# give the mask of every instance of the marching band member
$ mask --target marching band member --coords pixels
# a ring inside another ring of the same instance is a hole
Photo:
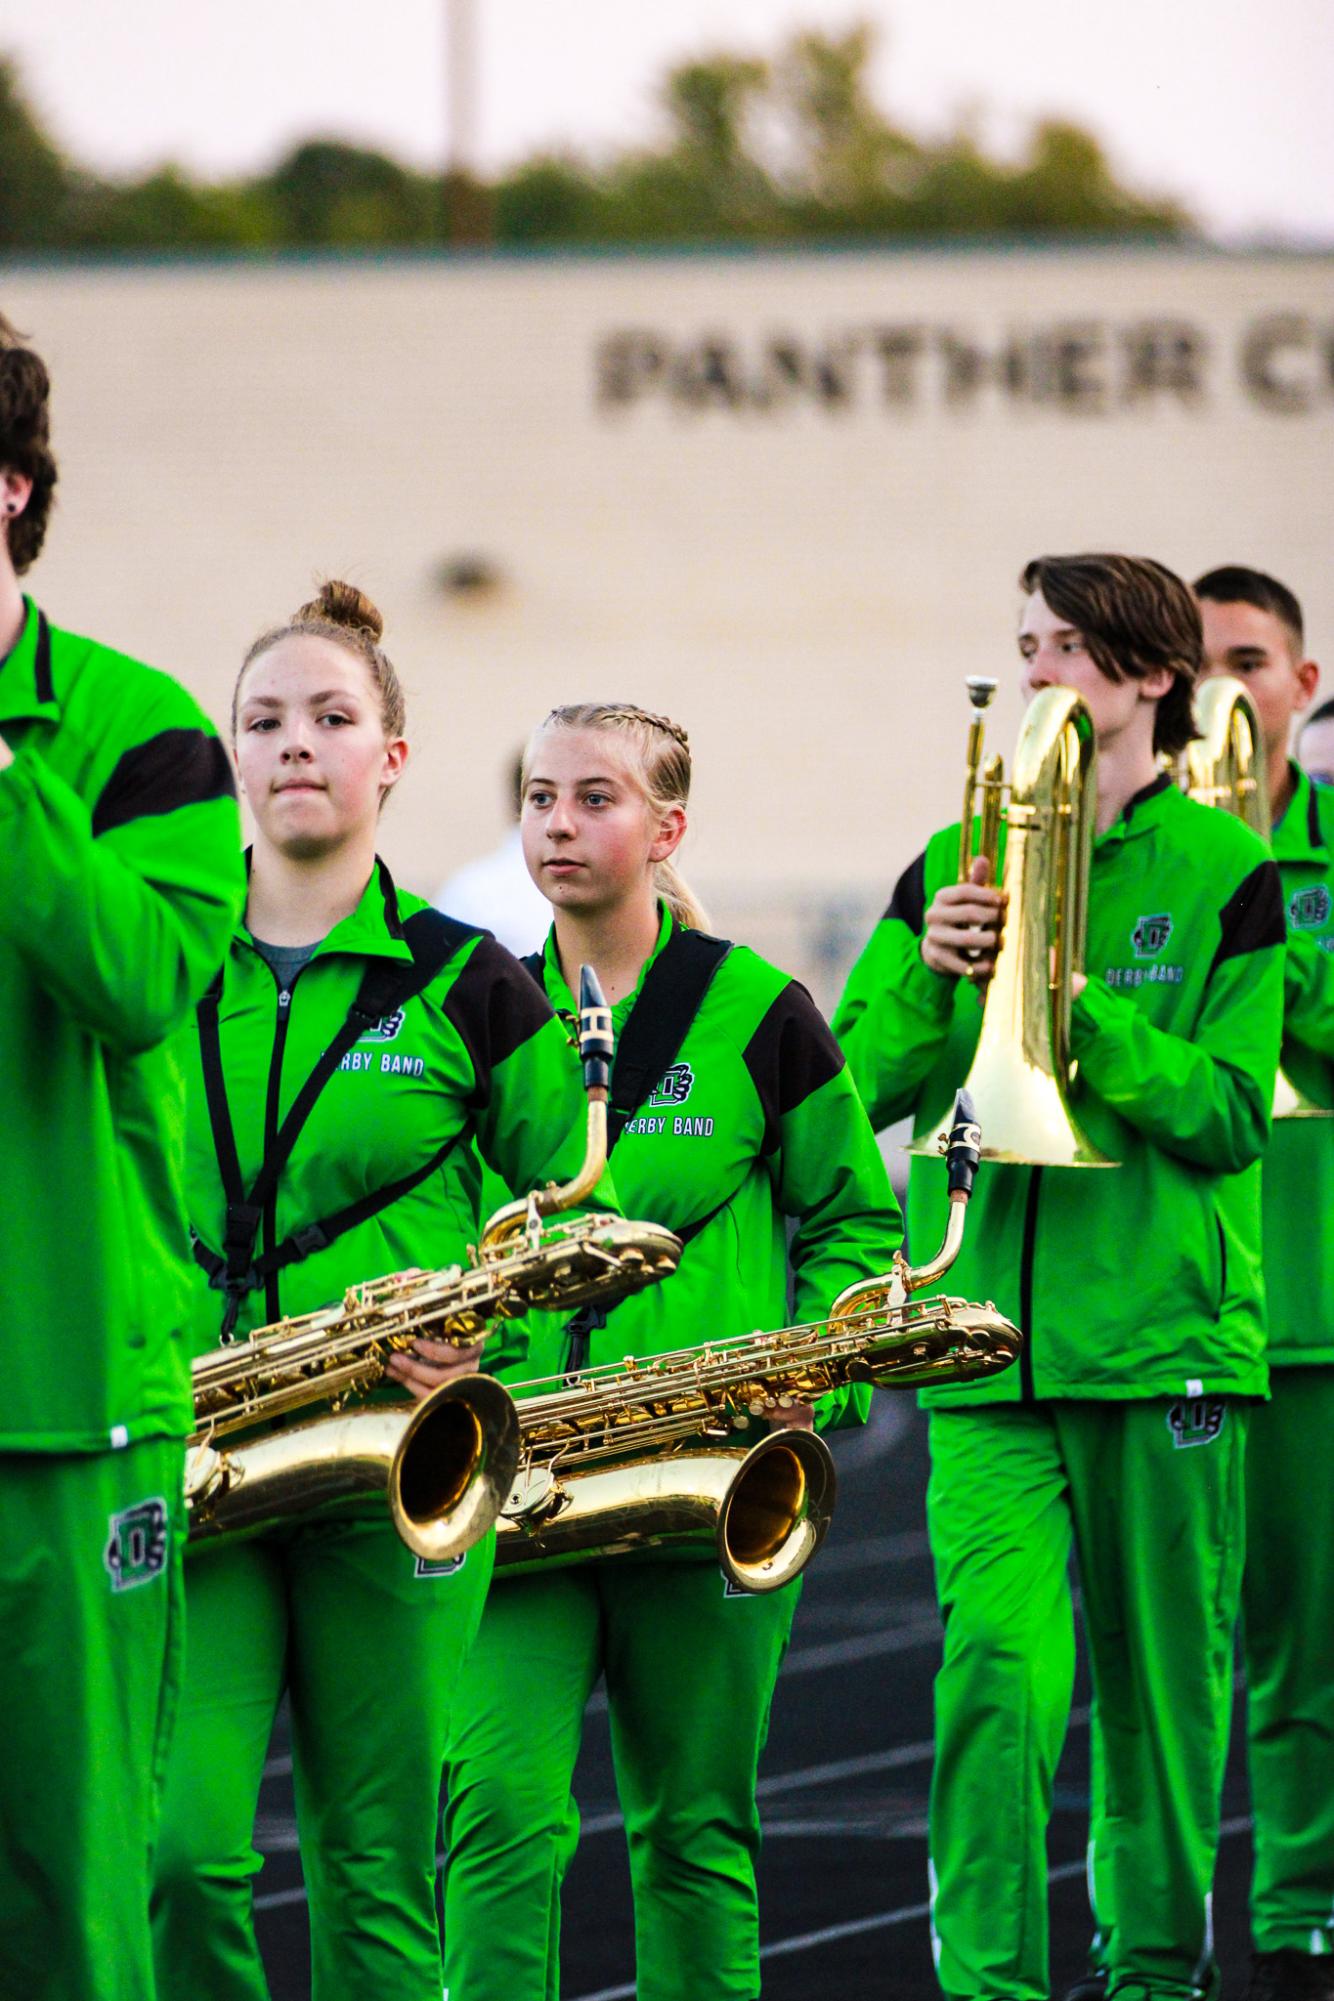
[[[1306,716],[1298,735],[1297,746],[1297,761],[1313,782],[1327,786],[1334,785],[1334,700],[1327,699]]]
[[[1248,1691],[1247,1721],[1255,1832],[1251,1908],[1254,1960],[1247,2001],[1334,2001],[1334,1454],[1334,1252],[1321,1221],[1334,1215],[1334,1126],[1328,1119],[1277,1120],[1264,1159],[1262,1187],[1271,1402],[1252,1411],[1247,1446],[1247,1546],[1243,1590],[1243,1631]],[[1243,680],[1260,722],[1278,867],[1288,928],[1283,1062],[1286,1075],[1317,1104],[1334,1107],[1334,789],[1314,784],[1288,754],[1292,723],[1314,698],[1319,668],[1304,653],[1301,606],[1284,584],[1253,569],[1231,566],[1211,571],[1194,584],[1203,619],[1206,671],[1233,674]]]
[[[234,698],[233,727],[240,778],[256,824],[246,909],[219,977],[200,1007],[188,1115],[188,1196],[198,1262],[196,1352],[218,1340],[336,1300],[349,1284],[410,1266],[451,1264],[477,1232],[471,1181],[460,1168],[470,1143],[517,1189],[562,1176],[583,1159],[583,1099],[557,1023],[527,974],[487,933],[455,923],[398,889],[376,851],[377,814],[408,760],[402,691],[380,643],[381,615],[355,588],[331,581],[285,625],[263,634],[248,651]],[[254,1813],[274,1714],[285,1689],[291,1699],[295,1790],[311,1927],[316,2001],[438,2001],[441,1981],[435,1883],[436,1823],[450,1689],[479,1620],[495,1547],[490,1537],[454,1565],[429,1565],[405,1549],[380,1503],[356,1513],[314,1514],[258,1537],[192,1547],[186,1565],[190,1642],[182,1715],[169,1777],[154,1913],[159,2001],[252,2001],[268,1993],[251,1923]],[[399,1384],[419,1396],[475,1364],[450,1345],[423,1339],[389,1366]]]
[[[699,911],[670,861],[686,830],[691,755],[678,725],[625,704],[588,704],[554,710],[534,734],[525,759],[522,829],[528,867],[554,909],[554,925],[535,971],[557,1011],[569,1015],[580,960],[593,964],[613,1009],[619,1047],[613,1091],[616,1185],[632,1211],[665,1223],[687,1240],[681,1267],[666,1285],[618,1304],[601,1327],[580,1315],[550,1342],[545,1368],[564,1371],[785,1324],[789,1316],[786,1222],[791,1218],[796,1319],[819,1318],[846,1283],[888,1269],[900,1234],[898,1213],[875,1142],[836,1044],[804,989],[748,950],[703,936]],[[629,1836],[639,2001],[713,2001],[759,1994],[755,1775],[798,1593],[733,1594],[714,1562],[677,1552],[497,1578],[457,1695],[447,1763],[445,1962],[450,2001],[553,2001],[558,1992],[560,1885],[578,1838],[571,1786],[586,1701],[605,1672],[618,1786]]]
[[[216,968],[241,898],[234,782],[222,743],[194,703],[174,681],[100,644],[54,627],[18,585],[42,548],[57,472],[49,441],[49,380],[43,363],[0,318],[0,1098],[4,1118],[0,1318],[5,1390],[1,1427],[0,1696],[6,1723],[0,1794],[0,1991],[64,2001],[139,2001],[153,1990],[148,1916],[151,1854],[181,1651],[182,1439],[190,1426],[180,1056],[191,1008]]]
[[[1045,1833],[1071,1696],[1074,1657],[1068,1555],[1077,1554],[1095,1693],[1091,1870],[1110,1994],[1136,2001],[1209,1993],[1214,1977],[1208,1910],[1230,1702],[1232,1633],[1241,1583],[1246,1400],[1265,1393],[1257,1162],[1267,1136],[1279,1042],[1283,924],[1276,870],[1260,842],[1238,820],[1187,801],[1156,764],[1187,741],[1202,645],[1198,611],[1184,583],[1157,563],[1118,556],[1043,557],[1023,570],[1019,650],[1026,694],[1060,683],[1080,693],[1092,716],[1099,755],[1085,978],[1075,979],[1073,1110],[1091,1141],[1120,1166],[1108,1172],[984,1164],[970,1234],[950,1287],[995,1302],[1028,1336],[1019,1366],[993,1382],[930,1390],[929,1526],[945,1631],[930,1819],[934,1935],[941,1988],[956,2001],[1044,2001],[1048,1993]],[[872,1118],[880,1124],[911,1111],[929,1132],[969,1065],[1005,913],[981,861],[958,883],[959,828],[937,835],[904,874],[849,983],[835,1021]],[[938,1168],[915,1161],[910,1184],[909,1230],[929,1240],[945,1193]]]

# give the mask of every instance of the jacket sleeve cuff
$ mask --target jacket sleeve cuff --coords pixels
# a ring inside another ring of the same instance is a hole
[[[1101,1032],[1114,1025],[1125,1003],[1099,978],[1089,977],[1080,996],[1071,1005],[1071,1053],[1077,1059],[1083,1059]]]
[[[24,764],[16,760],[0,771],[0,819],[10,817],[19,811],[31,784],[30,774]]]
[[[907,962],[903,977],[902,990],[913,1006],[922,1014],[944,1020],[953,1009],[957,979],[937,973],[928,966],[917,950]]]

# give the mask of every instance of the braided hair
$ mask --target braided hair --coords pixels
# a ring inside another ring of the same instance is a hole
[[[58,475],[56,461],[50,448],[49,407],[50,380],[43,361],[0,314],[0,469],[19,474],[33,482],[27,503],[22,512],[5,518],[9,553],[14,570],[20,575],[28,570],[39,555],[44,539]]]
[[[555,707],[533,733],[523,759],[522,783],[526,787],[536,740],[548,730],[606,729],[623,738],[630,752],[632,771],[650,808],[657,813],[688,804],[691,779],[691,761],[688,735],[684,728],[667,717],[625,702],[591,702]],[[706,931],[709,922],[702,907],[671,860],[654,866],[654,890],[683,928]]]

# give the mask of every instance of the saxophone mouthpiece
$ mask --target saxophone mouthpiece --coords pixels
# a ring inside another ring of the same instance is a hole
[[[957,1196],[966,1201],[971,1194],[975,1175],[980,1161],[982,1137],[971,1095],[962,1088],[957,1095],[946,1147],[949,1195],[952,1200]]]
[[[615,1046],[612,1016],[594,969],[588,965],[582,965],[580,982],[578,1042],[586,1092],[598,1091],[605,1095],[609,1087]]]

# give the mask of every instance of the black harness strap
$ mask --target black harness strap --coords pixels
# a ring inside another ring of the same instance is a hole
[[[219,1021],[222,974],[221,968],[198,1006],[197,1015],[206,1097],[218,1166],[228,1209],[244,1201],[244,1189],[224,1081],[221,1056]]]
[[[441,1166],[461,1137],[458,1133],[409,1174],[370,1193],[324,1218],[294,1231],[280,1245],[254,1258],[244,1273],[246,1292],[259,1289],[270,1275],[327,1247],[333,1241],[421,1185]],[[211,1252],[195,1234],[191,1240],[195,1260],[209,1275],[211,1285],[226,1290],[227,1258]]]
[[[675,1060],[698,1013],[714,977],[731,948],[730,941],[678,928],[650,968],[618,1042],[613,1070],[608,1123],[608,1151]]]
[[[608,1153],[612,1151],[623,1130],[674,1061],[700,1009],[713,978],[732,946],[730,941],[678,927],[650,968],[624,1028],[618,1037],[612,1073],[608,1127]],[[521,962],[545,992],[542,953],[527,956]]]
[[[576,1374],[587,1366],[593,1332],[607,1326],[609,1314],[618,1302],[609,1308],[587,1305],[577,1310],[565,1324],[566,1347],[563,1373]],[[690,1223],[676,1227],[673,1232],[685,1248],[707,1228],[730,1204],[736,1191],[734,1190],[703,1216]]]
[[[273,1273],[314,1253],[418,1186],[438,1168],[455,1143],[457,1134],[418,1168],[323,1219],[303,1226],[257,1258],[254,1249],[263,1215],[320,1093],[355,1042],[385,1017],[403,1007],[434,979],[472,929],[431,909],[415,913],[404,922],[401,932],[413,955],[411,962],[370,960],[342,1026],[317,1061],[284,1118],[248,1192],[244,1189],[226,1092],[218,1017],[223,974],[219,973],[197,1011],[207,1104],[226,1205],[222,1254],[214,1252],[192,1231],[192,1255],[209,1276],[209,1284],[227,1295],[222,1334],[231,1334],[243,1299]]]
[[[34,681],[37,700],[42,703],[51,703],[54,699],[54,690],[51,660],[51,636],[49,624],[45,614],[39,610],[38,617],[37,638],[34,662]]]
[[[611,1081],[607,1144],[609,1156],[624,1129],[675,1060],[700,1009],[713,978],[731,948],[731,942],[678,927],[650,968],[617,1043]],[[607,1324],[608,1310],[586,1305],[566,1322],[565,1373],[576,1373],[587,1365],[592,1333]],[[693,1240],[731,1203],[731,1193],[704,1216],[674,1230],[684,1246]],[[545,992],[543,953],[536,953],[521,960],[528,972]]]

